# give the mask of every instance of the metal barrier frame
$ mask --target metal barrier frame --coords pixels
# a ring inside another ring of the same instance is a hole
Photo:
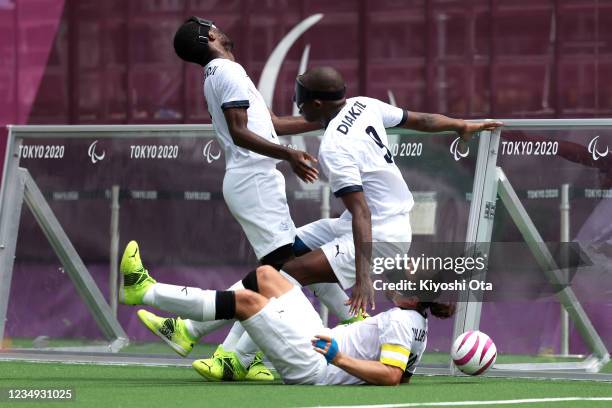
[[[103,138],[210,137],[215,134],[211,125],[38,125],[10,126],[0,195],[0,343],[3,337],[21,207],[23,199],[33,211],[60,259],[64,262],[66,252],[70,253],[81,265],[68,265],[67,270],[72,269],[71,277],[101,328],[114,345],[108,349],[116,352],[127,343],[127,337],[97,288],[88,288],[91,277],[74,249],[58,223],[27,170],[19,168],[19,147],[24,139],[33,138]],[[503,119],[504,127],[493,132],[486,132],[480,137],[466,240],[466,244],[489,243],[491,239],[496,197],[499,196],[510,212],[514,221],[522,232],[527,243],[542,243],[541,238],[503,172],[497,165],[497,154],[502,130],[559,130],[612,127],[612,119]],[[584,362],[574,363],[507,365],[510,370],[575,369],[596,371],[610,359],[608,351],[570,288],[566,288],[557,295],[593,352]],[[473,300],[473,294],[466,290],[460,300],[453,333],[455,337],[464,331],[478,329],[482,304]],[[543,267],[556,267],[549,252],[542,251],[542,245],[534,245],[532,251]],[[423,132],[402,130],[391,130],[389,134],[416,135]],[[320,132],[308,132],[302,136],[319,136]],[[326,211],[328,204],[322,203],[322,210]],[[497,364],[496,368],[501,369],[503,365]],[[554,282],[555,276],[548,276]]]
[[[479,146],[466,239],[466,251],[475,251],[488,252],[488,245],[491,241],[497,197],[501,199],[535,258],[552,284],[559,284],[559,278],[555,273],[559,268],[547,248],[543,245],[543,240],[503,171],[496,163],[502,130],[561,130],[608,127],[612,126],[612,119],[545,119],[543,120],[503,120],[504,126],[482,137]],[[532,371],[537,370],[582,370],[596,373],[611,359],[608,350],[570,287],[566,287],[561,291],[556,293],[556,297],[572,319],[592,354],[581,362],[558,363],[495,364],[495,369],[500,370]],[[453,332],[453,339],[468,330],[478,330],[482,305],[477,299],[479,294],[468,289],[460,294]],[[456,373],[458,369],[450,362],[450,371]]]

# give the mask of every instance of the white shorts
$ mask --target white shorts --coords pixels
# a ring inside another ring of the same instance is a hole
[[[242,170],[231,170],[226,171],[223,182],[223,193],[225,201],[234,217],[240,224],[258,259],[262,258],[276,249],[282,246],[293,243],[295,238],[295,227],[290,215],[285,189],[285,181],[282,173],[275,168],[246,171]]]
[[[350,288],[355,284],[356,277],[355,266],[355,251],[351,219],[334,218],[332,219],[322,219],[298,228],[297,235],[307,247],[313,250],[320,248],[324,253],[338,281],[344,290]],[[373,245],[373,256],[386,256],[393,257],[397,254],[407,253],[412,239],[410,220],[408,214],[394,217],[383,223],[372,224],[372,238],[373,242],[386,243],[382,245]]]
[[[253,341],[258,345],[277,371],[286,384],[322,384],[324,380],[327,366],[326,359],[312,348],[311,340],[315,335],[327,332],[319,316],[300,288],[294,286],[293,289],[278,298],[271,298],[268,304],[256,314],[241,322]]]

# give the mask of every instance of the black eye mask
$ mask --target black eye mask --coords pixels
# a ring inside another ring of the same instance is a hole
[[[346,86],[342,90],[336,91],[313,91],[306,88],[301,82],[297,77],[295,87],[295,92],[293,100],[299,108],[307,101],[316,99],[323,100],[339,100],[345,97],[346,90]]]
[[[208,33],[211,27],[215,26],[214,25],[213,21],[203,19],[195,16],[191,16],[186,22],[194,22],[198,24],[198,33],[197,40],[202,43],[207,44],[209,40]]]

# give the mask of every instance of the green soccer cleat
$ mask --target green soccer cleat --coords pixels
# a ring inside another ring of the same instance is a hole
[[[348,325],[362,321],[369,317],[370,317],[367,313],[362,310],[360,310],[358,314],[348,319],[343,320],[337,325]]]
[[[267,368],[263,362],[263,354],[261,351],[256,353],[255,358],[249,367],[246,375],[245,380],[250,381],[274,381],[274,377],[270,370]]]
[[[188,355],[193,349],[196,339],[191,337],[182,318],[165,318],[159,317],[154,314],[143,309],[137,311],[137,314],[139,318],[149,330],[158,336],[172,348],[175,352],[184,357]]]
[[[223,381],[241,381],[245,380],[247,372],[239,360],[234,352],[225,351],[221,345],[220,345],[214,353],[212,358],[196,360],[192,364],[193,368],[203,377],[207,380],[216,382]]]
[[[120,271],[123,276],[124,285],[119,292],[119,301],[124,304],[133,305],[137,305],[141,304],[145,293],[156,281],[147,272],[143,265],[140,257],[138,244],[134,241],[130,241],[126,247],[120,265]]]

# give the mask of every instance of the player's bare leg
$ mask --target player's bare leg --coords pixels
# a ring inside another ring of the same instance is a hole
[[[320,283],[339,283],[325,255],[321,249],[316,249],[292,260],[283,265],[282,271],[292,278],[302,286]]]
[[[273,267],[265,265],[257,268],[256,273],[258,291],[256,292],[247,289],[234,292],[235,296],[235,318],[238,320],[246,320],[260,311],[268,303],[270,298],[275,297],[279,297],[293,289],[293,285],[276,270]]]
[[[266,298],[279,297],[288,292],[295,286],[286,279],[274,268],[266,265],[266,266],[257,267],[256,272],[258,292]]]

